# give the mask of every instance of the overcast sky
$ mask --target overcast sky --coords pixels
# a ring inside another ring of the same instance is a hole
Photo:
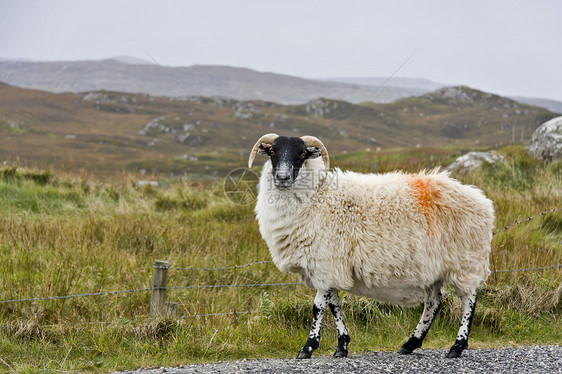
[[[197,64],[231,65],[310,78],[333,77],[388,77],[413,54],[396,76],[425,78],[448,84],[462,84],[498,94],[549,98],[562,101],[562,1],[473,0],[464,2],[452,1],[267,1],[263,0],[237,1],[233,0],[211,1],[119,1],[113,0],[69,1],[0,0],[0,59],[71,60],[98,59],[124,55],[150,60],[148,53],[163,65],[186,66]]]

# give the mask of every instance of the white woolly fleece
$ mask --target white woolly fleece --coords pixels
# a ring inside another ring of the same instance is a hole
[[[292,189],[279,190],[273,185],[270,160],[265,163],[260,179],[258,198],[255,210],[261,233],[269,248],[274,263],[280,270],[298,274],[306,286],[323,291],[337,289],[387,302],[404,305],[414,305],[424,300],[427,287],[440,282],[448,283],[454,286],[461,296],[473,294],[489,274],[489,259],[494,218],[493,204],[478,188],[461,184],[446,173],[437,171],[408,174],[398,172],[383,174],[362,174],[338,170],[324,171],[321,159],[306,160]]]

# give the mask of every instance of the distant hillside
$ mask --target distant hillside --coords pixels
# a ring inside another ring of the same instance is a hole
[[[562,102],[554,100],[539,98],[522,97],[518,96],[514,96],[510,98],[519,102],[540,107],[545,108],[555,113],[562,114]]]
[[[522,104],[509,99],[464,87],[450,87],[420,96],[403,99],[392,103],[358,105],[339,100],[318,99],[299,105],[282,105],[264,101],[241,101],[229,99],[196,97],[175,98],[106,91],[55,94],[0,84],[0,162],[7,161],[47,168],[52,166],[101,174],[128,171],[144,173],[202,176],[225,175],[228,171],[245,165],[249,149],[261,134],[272,132],[288,136],[315,135],[322,139],[332,154],[389,147],[432,147],[451,146],[472,148],[476,145],[493,146],[509,143],[514,135],[528,139],[537,126],[557,115],[544,109]]]
[[[124,55],[119,55],[121,56],[114,56],[109,59],[110,60],[121,62],[127,64],[134,64],[147,65],[156,64],[153,62],[148,60],[142,59],[136,57]]]
[[[426,91],[432,91],[448,85],[445,84],[434,82],[428,79],[413,78],[393,77],[386,83],[390,86],[402,88],[415,89]],[[342,78],[327,78],[322,80],[326,81],[330,81],[356,84],[377,87],[381,86],[387,79],[383,77],[346,77]]]
[[[43,90],[57,93],[66,92],[80,92],[96,90],[104,90],[176,97],[185,96],[225,97],[240,100],[260,100],[276,102],[284,104],[300,104],[319,97],[338,99],[356,103],[363,102],[368,98],[374,102],[390,102],[396,99],[425,93],[427,90],[415,88],[383,87],[373,96],[374,88],[349,83],[316,81],[286,75],[255,71],[250,69],[221,66],[164,67],[154,64],[143,64],[141,60],[121,56],[114,59],[96,61],[52,62],[20,62],[0,61],[0,80],[14,86]]]

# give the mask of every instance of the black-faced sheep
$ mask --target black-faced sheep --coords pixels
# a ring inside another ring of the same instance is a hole
[[[476,302],[476,291],[489,274],[489,263],[494,215],[493,204],[479,189],[461,184],[442,172],[367,174],[329,170],[329,158],[326,148],[319,139],[309,136],[298,138],[266,134],[257,141],[250,154],[249,168],[257,153],[269,156],[261,174],[255,210],[261,234],[268,246],[274,263],[280,270],[298,274],[305,285],[317,290],[313,308],[313,323],[308,339],[296,358],[308,358],[318,346],[322,319],[327,307],[334,313],[339,343],[334,357],[347,357],[349,338],[340,307],[339,290],[401,305],[415,305],[425,301],[423,315],[410,338],[404,343],[399,352],[407,355],[420,346],[441,304],[441,291],[444,284],[452,284],[461,299],[463,316],[456,340],[446,357],[459,357],[467,345]]]

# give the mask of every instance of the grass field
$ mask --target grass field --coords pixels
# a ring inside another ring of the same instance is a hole
[[[0,300],[4,300],[143,288],[150,287],[154,259],[168,259],[173,267],[217,267],[269,260],[268,250],[260,236],[251,205],[237,206],[225,198],[221,181],[162,180],[161,187],[138,187],[134,176],[125,175],[108,181],[7,165],[0,168]],[[258,288],[182,289],[168,291],[168,300],[179,303],[178,318],[152,319],[149,311],[150,291],[46,301],[0,303],[0,372],[20,373],[107,372],[114,370],[261,357],[293,357],[306,339],[312,316],[311,308],[314,291],[298,286]],[[471,348],[562,343],[561,270],[493,274],[480,292],[471,338]],[[562,207],[562,161],[544,165],[532,159],[522,146],[509,146],[498,151],[507,159],[499,165],[485,165],[459,179],[479,187],[495,202],[497,229],[548,209]],[[562,211],[537,218],[494,236],[491,263],[492,269],[515,269],[541,267],[562,263]],[[352,339],[350,354],[371,350],[397,350],[417,324],[422,309],[384,305],[368,299],[342,294],[345,314]],[[419,148],[334,156],[333,165],[362,171],[417,170],[451,163],[456,150]],[[295,282],[297,277],[279,272],[271,263],[222,271],[169,271],[169,286]],[[423,346],[448,348],[454,340],[460,321],[460,303],[448,289],[443,306]],[[335,327],[328,313],[318,355],[332,354],[336,346]],[[225,312],[237,314],[203,317],[197,315]]]

